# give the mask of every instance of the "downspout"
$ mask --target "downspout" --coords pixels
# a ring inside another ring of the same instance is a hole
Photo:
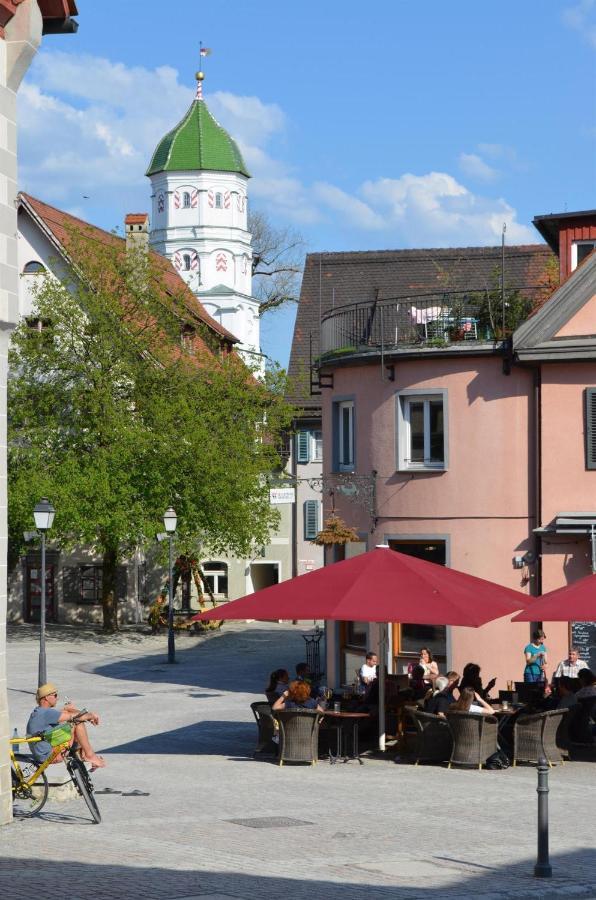
[[[291,439],[292,443],[291,464],[291,475],[292,481],[295,486],[295,501],[292,505],[291,522],[292,520],[292,577],[296,577],[298,573],[298,547],[297,549],[298,539],[297,527],[298,521],[298,493],[300,484],[297,479],[297,445],[296,432],[294,429]],[[293,425],[296,426],[295,420]]]
[[[534,435],[533,459],[534,471],[534,502],[535,528],[540,528],[542,524],[541,470],[542,462],[541,451],[541,369],[538,365],[533,371]],[[533,596],[539,596],[542,592],[542,537],[534,532],[535,574],[533,588]]]

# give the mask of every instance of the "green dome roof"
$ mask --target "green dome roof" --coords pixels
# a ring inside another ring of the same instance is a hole
[[[154,153],[146,174],[150,176],[163,171],[204,170],[235,172],[251,177],[236,143],[211,114],[203,100],[195,99],[182,121],[160,141]]]

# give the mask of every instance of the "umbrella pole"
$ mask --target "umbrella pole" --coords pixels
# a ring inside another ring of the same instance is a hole
[[[384,752],[386,743],[385,724],[385,680],[386,668],[387,646],[387,626],[384,622],[379,624],[379,666],[378,670],[379,688],[378,694],[379,712],[379,742],[378,740],[379,751]]]

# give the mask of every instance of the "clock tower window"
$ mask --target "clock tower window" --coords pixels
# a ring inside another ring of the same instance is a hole
[[[222,194],[218,192],[215,196],[215,207],[219,209],[223,208],[223,201]]]
[[[184,191],[183,196],[183,208],[187,209],[191,207],[191,198],[189,193]]]
[[[187,253],[183,255],[183,267],[185,271],[190,271],[191,267],[191,259],[190,254]]]

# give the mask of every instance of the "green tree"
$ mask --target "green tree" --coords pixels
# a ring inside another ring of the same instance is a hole
[[[280,462],[281,431],[289,425],[292,412],[283,399],[284,379],[282,372],[270,371],[262,382],[255,379],[234,353],[220,353],[219,339],[205,326],[185,289],[176,293],[164,278],[164,265],[142,251],[123,253],[121,244],[104,246],[87,236],[70,235],[68,246],[72,273],[61,281],[45,276],[35,291],[33,316],[15,330],[9,360],[9,528],[14,550],[18,549],[22,529],[30,527],[32,506],[42,495],[51,498],[57,510],[51,537],[63,547],[90,546],[103,558],[103,617],[106,630],[117,629],[116,576],[118,562],[153,539],[165,508],[172,504],[178,513],[178,552],[195,552],[249,554],[254,546],[266,543],[279,515],[269,504],[267,476]]]

